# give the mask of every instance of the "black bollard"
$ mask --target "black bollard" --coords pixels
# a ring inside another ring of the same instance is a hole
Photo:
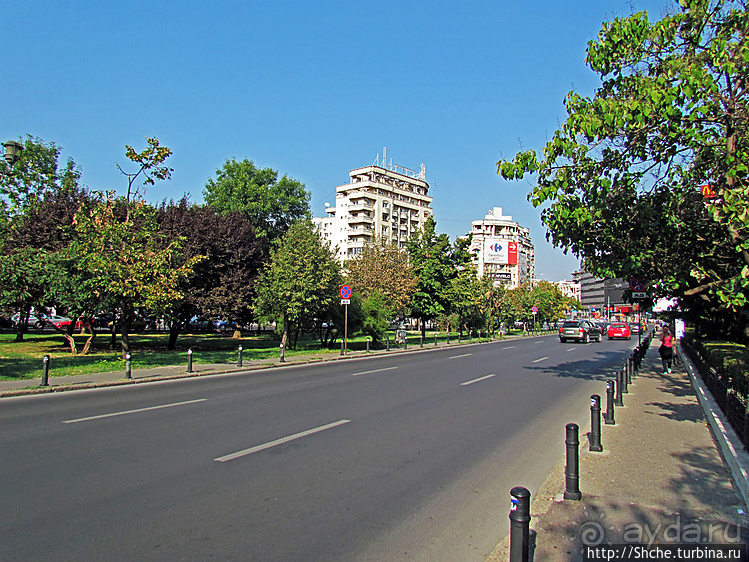
[[[615,405],[620,407],[623,406],[623,381],[624,375],[623,370],[620,369],[616,374],[616,384]]]
[[[422,348],[423,348],[423,335],[420,335],[420,342],[419,347]]]
[[[238,357],[237,366],[241,368],[243,365],[243,349],[241,345],[239,345],[238,348]]]
[[[624,394],[628,394],[628,386],[629,382],[627,365],[627,361],[626,360],[623,368],[622,387],[622,393]]]
[[[614,381],[610,380],[611,381],[607,381],[606,389],[607,403],[607,410],[604,416],[605,424],[610,425],[615,424],[614,405]]]
[[[344,354],[344,341],[341,341],[341,348],[340,355],[343,356]]]
[[[408,336],[406,335],[404,335],[403,343],[404,345],[404,350],[408,349],[407,348],[408,343],[407,342]]]
[[[279,347],[280,347],[280,362],[285,362],[285,348],[283,343],[281,343]]]
[[[633,360],[633,358],[631,354],[627,359],[626,382],[625,388],[629,386],[628,385],[632,383]]]
[[[366,346],[366,352],[369,353],[370,351],[370,339],[371,338],[367,337]]]
[[[601,414],[600,395],[591,395],[591,427],[589,451],[596,452],[600,452],[604,450],[601,444]]]
[[[386,351],[390,351],[390,346],[389,335],[386,334]]]
[[[565,490],[564,495],[564,500],[574,500],[579,501],[582,496],[579,487],[579,445],[578,428],[577,424],[571,423],[566,425],[566,438],[565,442],[566,446]]]
[[[192,365],[193,357],[193,353],[192,349],[188,349],[187,354],[187,372],[192,374],[193,370]]]
[[[50,359],[51,359],[49,355],[44,355],[42,360],[43,365],[42,376],[40,386],[49,386],[49,377]]]
[[[437,344],[437,334],[435,331],[434,338],[434,345],[436,348]]]
[[[530,514],[530,493],[526,488],[518,486],[511,489],[511,510],[509,515],[510,521],[510,562],[528,562],[530,551],[530,535],[529,524],[531,519]]]
[[[449,344],[450,342],[449,330],[446,334],[446,343]]]
[[[129,380],[133,378],[132,377],[131,354],[127,352],[126,356],[125,367],[125,378]]]

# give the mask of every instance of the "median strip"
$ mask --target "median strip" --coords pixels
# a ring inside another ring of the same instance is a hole
[[[495,374],[491,374],[472,380],[461,383],[461,386],[466,386],[482,381],[492,378],[496,376]]]
[[[314,434],[322,432],[335,427],[349,423],[351,420],[345,419],[298,433],[263,444],[259,445],[233,453],[213,459],[218,462],[226,462],[261,451],[269,449],[282,444]]]
[[[64,420],[63,423],[69,424],[106,418],[132,414],[155,410],[191,404],[205,401],[208,399],[196,399],[196,400],[167,404],[142,408],[99,415],[69,420]]]

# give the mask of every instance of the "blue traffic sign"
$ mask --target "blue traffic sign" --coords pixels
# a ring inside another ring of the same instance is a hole
[[[340,291],[340,295],[342,299],[350,299],[352,294],[352,290],[350,286],[346,285],[345,285],[341,287]]]

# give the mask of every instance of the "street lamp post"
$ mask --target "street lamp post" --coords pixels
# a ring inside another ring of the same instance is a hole
[[[11,140],[2,144],[5,150],[4,158],[11,169],[20,156],[21,152],[24,150],[24,146],[20,143],[16,141]]]

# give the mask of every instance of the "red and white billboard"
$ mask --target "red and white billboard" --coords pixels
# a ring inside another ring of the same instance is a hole
[[[518,261],[518,246],[516,241],[494,238],[488,238],[485,240],[484,253],[484,263],[507,265],[517,265]]]

